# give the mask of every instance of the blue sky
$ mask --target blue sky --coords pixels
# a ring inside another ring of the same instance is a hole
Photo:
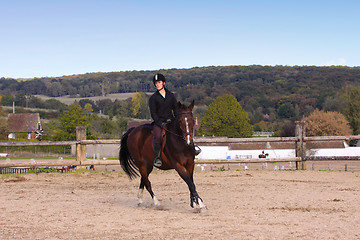
[[[52,77],[93,72],[109,72],[133,70],[152,70],[176,68],[187,68],[208,66],[251,65],[302,65],[326,66],[331,65],[360,66],[360,33],[359,29],[360,19],[360,1],[333,1],[283,0],[263,1],[220,0],[194,1],[120,0],[42,0],[1,0],[0,5],[0,77],[15,78]]]

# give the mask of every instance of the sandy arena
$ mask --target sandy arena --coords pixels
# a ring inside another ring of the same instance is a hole
[[[360,239],[360,172],[330,171],[260,171],[254,170],[229,171],[196,171],[194,176],[198,192],[209,209],[207,213],[195,213],[189,205],[189,192],[186,185],[174,171],[154,171],[150,177],[154,191],[162,205],[162,209],[155,209],[148,193],[144,191],[144,205],[137,207],[137,194],[139,179],[130,181],[122,171],[110,172],[79,172],[75,173],[25,174],[15,177],[0,178],[0,239],[215,239]]]

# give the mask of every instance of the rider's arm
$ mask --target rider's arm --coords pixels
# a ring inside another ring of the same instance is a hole
[[[178,116],[178,103],[174,94],[173,93],[172,108],[174,114],[175,120]]]
[[[151,116],[154,121],[156,125],[161,126],[161,122],[162,123],[160,120],[156,110],[157,110],[156,107],[155,96],[151,96],[153,97],[150,97],[149,102],[149,107]]]

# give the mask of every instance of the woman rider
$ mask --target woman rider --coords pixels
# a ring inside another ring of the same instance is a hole
[[[156,90],[150,98],[149,101],[149,105],[151,116],[154,122],[153,134],[154,134],[153,142],[153,146],[155,155],[154,166],[159,167],[162,165],[162,161],[159,155],[161,144],[161,130],[167,122],[172,121],[176,118],[178,114],[177,103],[175,96],[172,92],[165,88],[165,84],[166,80],[162,74],[158,73],[153,78],[153,83],[156,88]]]

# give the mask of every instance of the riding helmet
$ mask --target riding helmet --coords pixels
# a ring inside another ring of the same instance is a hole
[[[158,81],[163,81],[165,84],[166,80],[165,77],[163,77],[165,76],[159,73],[158,73],[154,75],[153,79],[153,83],[155,86],[155,82]]]

